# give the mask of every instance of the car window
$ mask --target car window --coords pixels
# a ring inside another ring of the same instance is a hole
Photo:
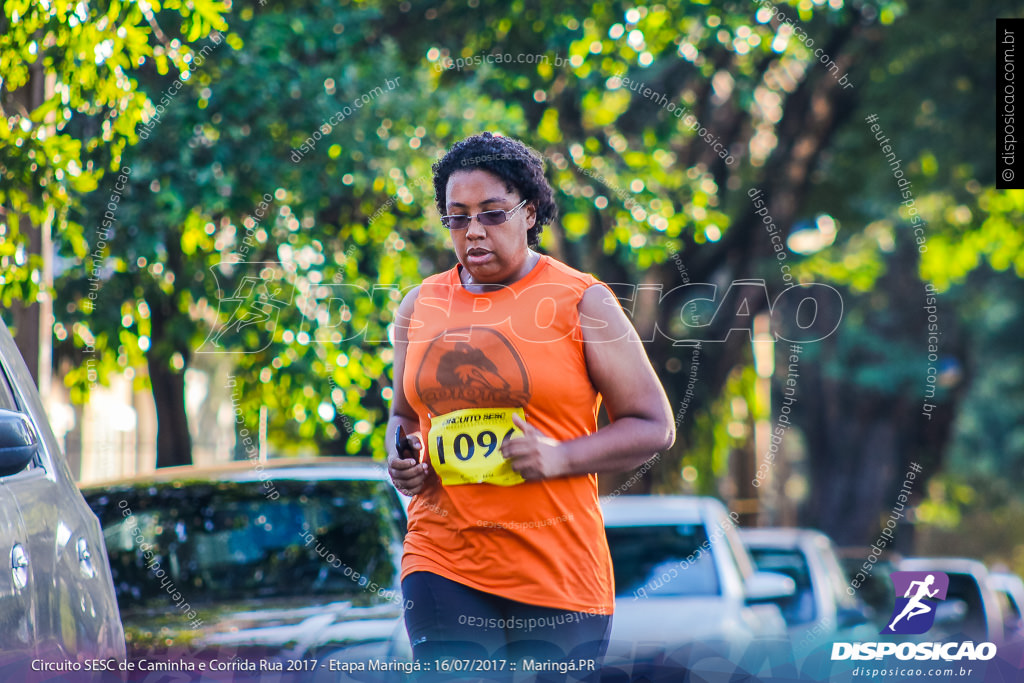
[[[851,609],[858,609],[858,600],[849,594],[846,589],[849,584],[849,580],[839,560],[831,543],[823,543],[820,548],[820,556],[824,565],[825,571],[833,598],[840,608]]]
[[[1021,616],[1020,612],[1012,598],[1006,591],[999,589],[994,591],[997,597],[1005,621],[1009,623],[1013,623],[1019,620]]]
[[[809,566],[803,553],[797,550],[752,547],[750,551],[758,570],[776,572],[790,577],[796,583],[796,589],[793,595],[778,602],[786,622],[792,625],[808,623],[817,619],[817,614]]]
[[[630,595],[643,588],[648,596],[718,595],[721,590],[711,550],[700,547],[709,540],[703,524],[611,527],[606,529],[613,565],[617,595]]]
[[[987,626],[984,597],[977,580],[973,575],[960,573],[947,572],[949,579],[946,599],[936,607],[936,621],[939,628],[946,633],[953,634],[960,633],[983,637],[987,632]]]
[[[739,570],[742,581],[748,580],[754,572],[755,568],[749,555],[737,531],[735,526],[730,523],[719,523],[722,529],[726,542],[724,546],[728,551],[734,564]]]
[[[0,363],[0,409],[15,411],[19,410],[5,372]]]
[[[365,588],[371,581],[384,590],[396,587],[401,541],[399,502],[381,481],[303,481],[275,480],[278,497],[270,501],[261,482],[179,483],[99,493],[87,492],[87,501],[101,519],[120,609],[165,604],[168,596],[156,575],[166,576],[192,605],[235,600],[341,596],[361,605],[380,604],[386,599]]]
[[[18,412],[23,412],[16,401],[13,389],[8,377],[6,370],[0,362],[0,409]],[[25,469],[13,476],[17,476],[23,472],[31,470],[40,466],[38,453]],[[37,432],[37,438],[41,436]]]
[[[1020,603],[1016,600],[1013,594],[1008,592],[1004,592],[1005,597],[1008,604],[1006,614],[1015,619],[1020,620],[1024,619],[1024,614],[1022,614]]]

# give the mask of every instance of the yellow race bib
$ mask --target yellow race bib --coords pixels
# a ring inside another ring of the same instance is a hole
[[[522,431],[513,425],[512,416],[517,415],[524,418],[523,408],[470,408],[450,412],[433,418],[428,436],[432,459],[432,464],[445,486],[485,483],[502,486],[512,486],[525,481],[501,455],[501,445],[505,439],[520,435]]]

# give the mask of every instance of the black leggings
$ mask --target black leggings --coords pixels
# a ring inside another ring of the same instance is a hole
[[[405,620],[415,660],[432,669],[432,675],[421,676],[421,681],[462,679],[497,681],[597,681],[600,662],[607,646],[612,617],[525,604],[480,591],[428,572],[413,572],[401,582],[406,603]],[[465,660],[473,671],[440,670],[435,660],[450,660],[453,668],[463,664],[455,660]],[[489,660],[477,665],[475,660]]]

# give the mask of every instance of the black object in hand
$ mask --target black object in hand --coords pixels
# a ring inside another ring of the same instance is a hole
[[[398,425],[395,434],[395,442],[396,450],[400,458],[407,459],[417,459],[415,452],[408,438],[402,425]],[[409,451],[409,455],[405,455],[405,451]]]

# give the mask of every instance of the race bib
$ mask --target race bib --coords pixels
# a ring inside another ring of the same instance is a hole
[[[512,416],[517,415],[524,418],[523,408],[470,408],[450,412],[433,418],[428,436],[432,459],[432,464],[445,486],[485,483],[502,486],[512,486],[525,481],[500,454],[501,445],[505,439],[521,435],[522,431],[513,425]]]

